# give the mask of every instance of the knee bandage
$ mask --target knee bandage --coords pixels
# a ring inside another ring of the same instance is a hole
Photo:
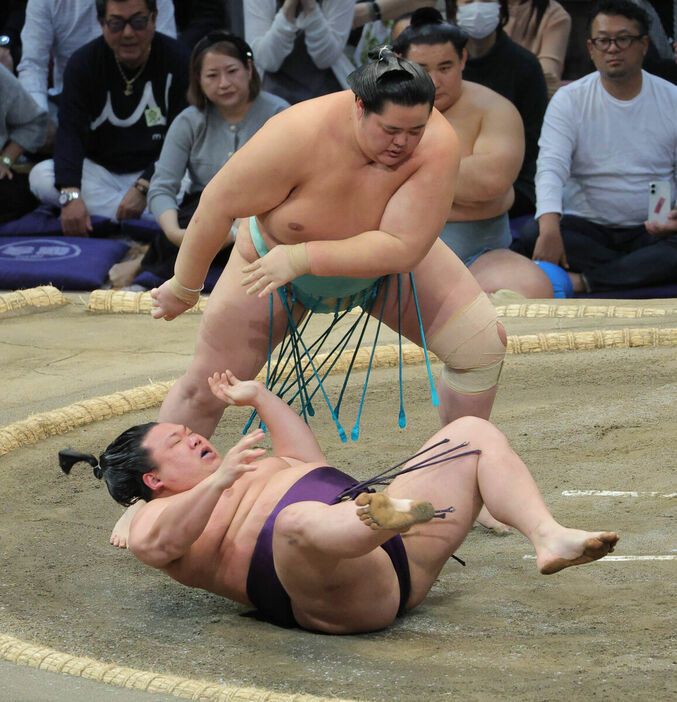
[[[466,307],[446,322],[429,340],[428,346],[445,365],[442,376],[448,387],[457,392],[468,395],[484,392],[494,387],[498,382],[506,349],[498,333],[498,324],[495,310],[485,293],[482,293]]]

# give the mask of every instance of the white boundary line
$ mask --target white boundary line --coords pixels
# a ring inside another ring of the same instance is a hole
[[[566,497],[584,497],[589,496],[612,497],[651,497],[672,498],[677,497],[677,493],[672,493],[664,494],[657,492],[620,491],[604,490],[564,490],[561,494]]]
[[[649,560],[662,561],[677,560],[677,555],[626,555],[628,556],[619,555],[615,556],[611,555],[612,556],[605,556],[597,560],[596,562],[618,561],[645,561]],[[536,555],[524,555],[522,559],[529,560],[536,559]]]

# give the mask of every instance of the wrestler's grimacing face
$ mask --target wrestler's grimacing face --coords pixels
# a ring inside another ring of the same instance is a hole
[[[151,428],[141,445],[148,450],[153,461],[157,467],[154,473],[167,489],[176,493],[190,489],[214,472],[221,462],[221,457],[208,440],[182,425],[162,423]]]
[[[368,157],[383,165],[394,167],[408,158],[419,143],[423,135],[430,113],[428,105],[402,106],[387,101],[381,114],[365,112],[363,104],[358,99],[357,110],[362,148]]]

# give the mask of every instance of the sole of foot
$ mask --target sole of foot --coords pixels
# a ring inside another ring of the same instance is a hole
[[[580,555],[569,559],[561,557],[554,557],[546,561],[539,569],[541,574],[549,575],[560,571],[568,567],[580,565],[593,562],[602,558],[613,551],[616,544],[619,539],[618,534],[611,532],[603,532],[585,540]]]
[[[401,532],[405,531],[415,524],[427,522],[434,518],[435,512],[431,502],[392,498],[382,493],[361,493],[354,502],[358,506],[357,513],[360,519],[368,526],[373,529],[395,530]]]

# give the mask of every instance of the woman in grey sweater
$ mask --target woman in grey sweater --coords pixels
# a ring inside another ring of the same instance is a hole
[[[197,43],[191,56],[189,98],[191,105],[178,115],[169,128],[148,192],[148,206],[165,233],[156,237],[140,266],[166,280],[173,275],[174,262],[187,225],[198,204],[201,193],[207,184],[233,154],[272,116],[288,107],[288,103],[279,97],[260,90],[261,83],[249,45],[241,38],[223,31],[213,31]],[[225,265],[232,238],[213,264]],[[190,181],[180,202],[180,194],[186,171]]]

